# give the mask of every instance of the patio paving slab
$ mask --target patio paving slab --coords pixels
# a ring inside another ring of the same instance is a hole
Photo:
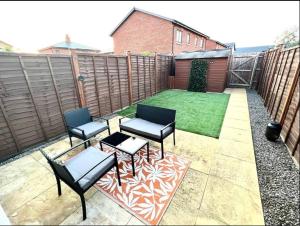
[[[168,209],[162,219],[160,224],[165,225],[195,225],[198,213],[198,212],[205,188],[208,176],[205,174],[193,169],[189,169],[185,177],[184,182],[180,186],[175,195]]]
[[[234,184],[218,177],[210,175],[208,181],[202,203],[199,211],[199,215],[196,222],[197,225],[203,225],[211,223],[216,224],[245,225],[263,225],[264,221],[262,213],[260,196],[240,186]]]

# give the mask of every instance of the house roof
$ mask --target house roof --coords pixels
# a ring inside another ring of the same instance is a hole
[[[274,45],[263,45],[265,46],[260,46],[246,47],[236,48],[235,54],[246,53],[254,53],[268,51],[266,50],[270,49],[274,47]]]
[[[173,19],[166,17],[150,12],[140,9],[134,7],[117,26],[111,33],[110,36],[112,36],[125,21],[136,11],[138,11],[152,16],[157,17],[161,19],[166,20],[181,27],[186,28],[186,29],[191,31],[199,35],[203,36],[207,38],[209,38],[210,37],[206,35],[184,24],[174,19]]]
[[[176,56],[175,57],[176,60],[188,59],[201,58],[222,58],[227,57],[231,54],[231,50],[229,49],[219,49],[221,50],[204,51],[186,52],[180,54]]]
[[[63,41],[65,42],[61,42],[53,45],[50,47],[59,48],[75,49],[90,50],[98,50],[96,49],[79,43],[73,42],[67,42]]]

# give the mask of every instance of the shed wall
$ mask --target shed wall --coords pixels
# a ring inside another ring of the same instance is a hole
[[[226,85],[227,69],[228,58],[211,58],[209,59],[205,59],[203,60],[208,60],[209,64],[207,78],[207,91],[210,92],[223,92],[225,88]],[[192,59],[187,59],[189,60],[176,60],[176,71],[174,81],[174,88],[179,89],[187,89],[188,85],[189,76],[190,72]]]

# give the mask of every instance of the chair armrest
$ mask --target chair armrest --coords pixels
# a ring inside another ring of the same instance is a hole
[[[119,119],[119,126],[121,124],[121,120],[125,118],[129,118],[127,117],[134,114],[136,114],[136,112],[132,113],[131,113],[124,116],[120,118]]]
[[[59,158],[69,152],[73,150],[81,145],[82,145],[91,139],[93,139],[91,138],[89,139],[88,139],[74,146],[63,152],[52,158],[52,160],[55,160]]]
[[[84,131],[85,130],[80,129],[80,128],[67,125],[68,130],[70,129],[68,128],[75,129],[76,129],[82,132],[82,135],[85,136]]]
[[[176,121],[172,122],[166,125],[160,130],[161,135],[162,137],[163,131],[164,130],[169,127],[172,126],[174,130],[175,128],[175,122]]]
[[[98,163],[88,171],[79,178],[73,182],[76,183],[82,179],[83,178],[94,169],[103,162],[109,158],[110,158],[113,154],[115,159],[117,158],[116,153],[117,152],[114,152],[112,153],[105,158],[101,161]]]
[[[94,121],[94,119],[100,119],[105,120],[108,126],[109,126],[109,119],[103,118],[105,117],[95,116],[91,116],[91,121]]]

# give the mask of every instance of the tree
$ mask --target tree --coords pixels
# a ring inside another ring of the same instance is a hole
[[[284,44],[285,47],[290,47],[294,46],[299,45],[299,28],[298,26],[294,26],[284,31],[276,38],[275,43],[276,45],[283,44]]]
[[[192,64],[190,74],[188,87],[188,91],[201,92],[206,92],[207,85],[207,81],[206,77],[208,68],[208,62],[204,60],[198,59],[194,59],[192,62]]]

